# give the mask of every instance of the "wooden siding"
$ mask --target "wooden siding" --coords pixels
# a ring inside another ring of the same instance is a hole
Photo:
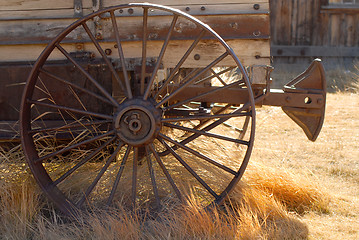
[[[355,51],[353,55],[358,56],[359,38],[359,5],[346,5],[331,4],[326,0],[274,0],[270,1],[271,19],[271,33],[272,55],[277,56],[287,56],[290,54],[285,52],[285,48],[280,48],[280,46],[293,46],[293,49],[297,49],[297,53],[292,49],[293,56],[306,56],[310,55],[310,51],[306,52],[304,46],[319,46],[324,50],[320,51],[323,56],[327,56],[328,47],[333,47],[340,48],[347,52]]]
[[[247,65],[270,64],[270,37],[269,0],[225,0],[219,1],[209,0],[173,1],[155,0],[154,3],[168,5],[185,11],[195,16],[210,26],[224,38],[229,41],[230,45],[236,52],[243,64]],[[48,2],[55,2],[44,0],[0,0],[0,62],[35,61],[42,49],[66,27],[80,17],[74,15],[74,0],[68,0],[57,2],[51,8]],[[138,37],[142,35],[142,19],[139,15],[138,9],[134,8],[131,12],[126,10],[114,12],[120,21],[124,22],[119,31],[121,39],[134,49],[141,49]],[[164,41],[171,22],[171,17],[161,10],[154,10],[149,12],[148,26],[150,34],[150,39],[155,45],[157,41]],[[198,30],[194,27],[185,18],[180,18],[172,38],[173,46],[180,46],[172,52],[179,52],[183,51],[182,43],[195,37]],[[71,44],[75,52],[77,43],[86,43],[91,42],[83,28],[78,28],[66,37],[66,42]],[[101,33],[106,41],[114,41],[113,30],[106,19],[110,16],[104,16],[97,24],[88,22],[92,32],[96,32],[95,25],[101,25]],[[98,8],[90,3],[100,2],[100,8],[121,4],[128,2],[124,0],[102,1],[94,1],[82,0],[83,15]],[[213,53],[212,46],[204,44],[201,52]],[[128,51],[128,58],[139,57],[135,51]],[[177,55],[165,62],[174,64]],[[116,52],[114,44],[108,48]],[[203,66],[198,62],[193,62],[194,66]],[[57,60],[65,57],[61,56],[52,57]],[[200,62],[204,64],[205,60]]]
[[[98,6],[99,0],[82,0],[81,14],[76,13],[74,7],[74,0],[57,1],[53,0],[0,0],[0,110],[0,139],[13,137],[20,106],[20,98],[25,82],[33,63],[48,43],[67,26],[81,17],[99,8],[130,2],[125,0],[103,0]],[[187,0],[181,1],[153,0],[149,2],[170,6],[182,10],[191,15],[195,16],[211,27],[227,40],[228,44],[233,48],[242,63],[247,66],[270,64],[270,33],[269,0]],[[142,47],[139,38],[143,33],[141,11],[135,8],[130,11],[116,11],[115,14],[121,26],[119,32],[125,57],[131,62],[134,58],[139,60],[142,56]],[[200,33],[194,24],[182,17],[178,19],[163,61],[163,67],[173,68]],[[149,40],[147,44],[147,57],[153,59],[158,57],[172,20],[171,16],[163,12],[151,9],[148,20]],[[206,66],[226,50],[222,46],[212,41],[210,36],[205,35],[182,66],[187,68],[202,67]],[[110,51],[110,57],[114,59],[119,58],[112,25],[107,16],[103,15],[101,19],[88,20],[88,25],[94,35],[98,29],[104,41],[99,41],[102,48]],[[92,53],[96,60],[102,58],[81,26],[66,37],[62,46],[70,53]],[[53,60],[64,60],[65,56],[55,49],[48,59]],[[235,65],[233,60],[228,57],[220,63],[228,66]],[[58,68],[61,74],[71,74],[70,69]],[[194,58],[195,54],[199,55],[201,60]],[[79,79],[69,76],[65,79]],[[134,0],[133,2],[144,2]],[[102,71],[100,67],[98,71]]]

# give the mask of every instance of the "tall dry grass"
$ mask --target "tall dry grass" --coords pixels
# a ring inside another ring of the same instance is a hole
[[[80,214],[76,220],[65,217],[44,197],[34,181],[25,163],[21,148],[17,146],[7,149],[0,147],[0,239],[308,239],[358,239],[359,209],[357,196],[359,175],[357,170],[359,153],[356,142],[358,135],[359,114],[354,110],[359,108],[359,96],[355,94],[342,94],[328,95],[328,105],[323,132],[316,143],[306,143],[300,129],[291,123],[279,109],[262,108],[259,113],[256,144],[250,164],[242,179],[223,206],[207,211],[201,208],[195,200],[191,201],[188,206],[172,208],[168,207],[156,214],[148,212],[133,213],[121,208],[114,210],[110,214],[96,211]]]
[[[245,179],[239,183],[223,206],[209,211],[201,208],[194,198],[188,205],[174,208],[169,207],[156,214],[148,212],[133,213],[121,208],[114,210],[110,214],[97,211],[82,214],[75,220],[67,218],[57,211],[42,195],[23,161],[21,150],[17,148],[9,151],[1,150],[0,217],[0,239],[306,239],[308,235],[308,228],[298,216],[306,211],[313,211],[324,212],[328,211],[328,200],[318,186],[307,180],[292,173],[258,163],[254,164],[245,175]]]

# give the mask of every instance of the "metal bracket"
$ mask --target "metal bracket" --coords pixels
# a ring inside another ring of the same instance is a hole
[[[319,134],[321,130],[323,124],[325,111],[326,89],[326,82],[324,70],[321,60],[315,59],[305,72],[301,74],[293,80],[284,86],[284,92],[293,96],[298,95],[308,95],[305,99],[306,106],[312,104],[318,107],[313,109],[305,107],[300,107],[282,106],[283,111],[295,122],[301,127],[307,136],[310,141],[315,141]],[[308,96],[311,94],[313,97]]]
[[[101,20],[102,16],[97,16],[93,18],[93,21],[95,29],[95,33],[96,39],[100,40],[103,39],[103,35],[102,22]],[[93,12],[95,12],[101,10],[103,7],[103,1],[101,0],[92,0],[92,8]]]
[[[82,0],[74,0],[74,16],[75,18],[79,18],[83,17],[83,9]]]

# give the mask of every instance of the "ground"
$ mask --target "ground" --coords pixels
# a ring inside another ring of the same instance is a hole
[[[299,127],[278,108],[266,107],[257,109],[257,123],[255,144],[250,163],[242,181],[231,195],[230,199],[235,205],[232,210],[223,211],[205,212],[195,206],[181,212],[168,212],[158,219],[142,219],[123,211],[112,216],[104,215],[95,215],[88,219],[80,218],[77,222],[65,221],[43,197],[41,192],[35,184],[23,160],[21,151],[17,147],[12,153],[1,151],[0,174],[0,239],[116,239],[120,238],[137,239],[299,239],[359,239],[359,148],[357,143],[359,138],[359,94],[349,93],[328,94],[326,116],[322,131],[316,142],[309,141]]]
[[[301,218],[308,226],[310,239],[359,239],[359,148],[358,144],[359,134],[359,94],[341,93],[328,95],[325,121],[321,132],[316,142],[309,142],[300,128],[292,123],[290,119],[283,114],[280,108],[263,108],[258,110],[257,135],[252,160],[262,162],[267,165],[294,172],[295,174],[304,175],[322,188],[330,198],[329,213],[323,214],[312,212],[305,213]]]

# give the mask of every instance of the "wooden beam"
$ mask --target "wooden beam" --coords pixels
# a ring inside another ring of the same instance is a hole
[[[354,5],[348,4],[347,5],[343,4],[329,4],[331,5],[323,6],[322,5],[321,12],[322,13],[341,13],[354,14],[358,14],[359,12],[359,7],[358,5]]]
[[[29,44],[45,44],[51,41],[60,32],[74,21],[74,19],[43,19],[39,20],[30,20],[18,21],[16,20],[0,21],[0,45]],[[269,39],[270,32],[269,29],[269,15],[263,14],[256,15],[220,15],[200,16],[197,18],[212,27],[219,35],[225,39]],[[120,37],[122,41],[138,41],[142,31],[142,17],[120,17],[116,19],[122,24],[119,30]],[[153,16],[149,18],[148,30],[151,34],[151,40],[164,40],[167,34],[172,18],[171,16]],[[172,39],[193,39],[198,33],[199,29],[191,22],[181,17],[178,21],[175,31],[172,35]],[[74,32],[65,38],[67,42],[84,42],[89,41],[88,37],[81,27],[74,30]],[[106,39],[116,39],[113,35],[113,26],[107,20],[102,23],[103,34]],[[94,33],[94,24],[88,24]]]
[[[249,66],[254,65],[266,65],[270,64],[269,40],[229,40],[228,43],[231,46],[243,65]],[[223,47],[219,43],[212,40],[205,40],[200,42],[186,61],[183,66],[189,68],[206,66],[225,51]],[[46,45],[39,45],[0,45],[0,51],[1,61],[7,62],[26,61],[35,61]],[[170,41],[170,42],[163,60],[165,67],[175,67],[180,59],[192,43],[191,40]],[[141,58],[141,42],[135,41],[133,42],[124,42],[122,46],[124,50],[125,58]],[[158,57],[160,51],[163,43],[162,41],[148,41],[148,57]],[[115,48],[116,42],[101,43],[102,49],[111,49],[112,53],[111,58],[118,59],[119,57]],[[86,51],[95,53],[95,57],[101,58],[93,44],[89,43],[85,43],[83,49]],[[49,57],[49,60],[61,60],[65,59],[61,53],[55,49]],[[76,44],[62,44],[68,52],[77,52]],[[220,63],[224,66],[230,66],[234,65],[233,60],[228,57]],[[198,53],[201,59],[197,60],[193,56]]]
[[[276,45],[271,45],[271,56],[276,57],[359,57],[359,47],[334,47],[312,46],[296,46]]]
[[[256,3],[259,5],[254,8],[254,3],[249,3],[247,4],[208,4],[204,5],[204,10],[202,5],[186,4],[188,5],[175,5],[170,7],[178,9],[193,16],[222,15],[256,15],[269,14],[269,3]],[[6,10],[0,9],[0,20],[16,20],[39,19],[53,19],[74,18],[74,11],[73,7],[68,6],[64,8],[36,9],[28,9]],[[127,10],[121,12],[117,11],[115,13],[116,16],[121,17],[128,17],[141,16],[143,11],[139,8],[135,8],[130,14]],[[149,16],[168,15],[170,14],[162,11],[154,10],[149,12]],[[89,14],[93,12],[92,6],[88,6],[86,5],[83,9],[83,15]]]
[[[171,6],[179,5],[179,2],[181,5],[200,4],[204,5],[211,4],[239,4],[237,3],[245,4],[250,3],[254,4],[259,3],[267,3],[270,1],[268,0],[257,0],[253,1],[247,0],[219,0],[221,1],[215,0],[183,0],[179,1],[163,0],[151,0],[150,2],[154,4],[158,4],[162,5]],[[103,5],[104,7],[111,6],[128,3],[128,1],[126,0],[103,0]],[[140,3],[145,2],[142,0],[132,0],[131,3]]]
[[[52,9],[73,9],[74,5],[74,0],[48,1],[50,0],[0,0],[0,12],[7,11],[31,10]],[[83,8],[88,8],[92,7],[92,1],[83,1]]]

